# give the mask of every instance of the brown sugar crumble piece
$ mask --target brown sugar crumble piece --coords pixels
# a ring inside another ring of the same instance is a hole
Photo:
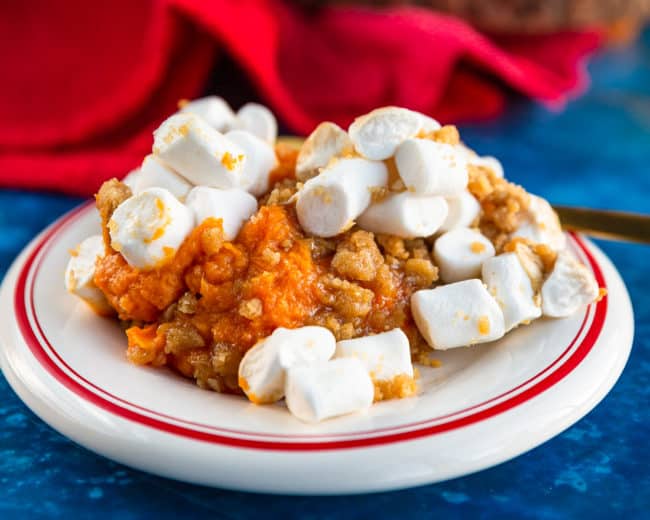
[[[460,136],[456,126],[454,125],[445,125],[432,133],[432,139],[437,142],[446,144],[455,145],[460,144]]]
[[[374,390],[374,402],[379,402],[384,400],[399,399],[414,396],[417,391],[417,385],[414,377],[404,374],[399,374],[396,376],[387,380],[373,380]]]
[[[112,251],[110,244],[111,242],[109,232],[108,224],[113,213],[120,204],[132,196],[132,192],[129,187],[115,178],[113,178],[103,183],[99,190],[95,196],[95,202],[100,216],[101,222],[103,239],[108,252]]]
[[[457,145],[461,143],[459,133],[455,125],[445,125],[436,130],[427,132],[428,131],[422,131],[416,135],[417,138],[428,139],[441,143],[453,145]]]
[[[546,244],[535,243],[530,240],[523,237],[515,237],[503,245],[503,252],[516,252],[523,247],[527,248],[538,257],[544,274],[548,274],[554,267],[557,256],[557,252],[552,249]]]
[[[383,201],[390,193],[389,189],[383,186],[380,187],[374,186],[369,188],[371,196],[371,203],[377,203]]]
[[[276,205],[285,205],[291,202],[294,195],[295,195],[302,185],[294,179],[286,178],[275,183],[272,190],[266,196],[261,199],[260,204],[269,206]]]
[[[473,253],[479,254],[483,252],[486,248],[485,244],[481,243],[482,242],[475,241],[470,244],[470,248]]]
[[[358,230],[348,235],[344,240],[339,243],[336,253],[332,259],[331,266],[340,275],[351,280],[370,281],[375,279],[377,271],[384,261],[375,241],[372,233],[366,231]]]
[[[352,282],[330,275],[324,275],[321,280],[323,290],[320,296],[321,302],[337,311],[344,316],[352,318],[357,317],[364,317],[371,311],[374,294],[372,291]]]
[[[261,300],[257,298],[253,298],[251,299],[242,301],[239,306],[238,312],[242,316],[248,319],[252,320],[261,316],[263,311],[263,304]]]
[[[478,331],[480,335],[485,335],[489,334],[490,330],[490,322],[488,317],[484,315],[483,315],[479,317],[478,322]]]
[[[237,165],[239,163],[243,160],[244,156],[242,155],[234,156],[229,152],[225,152],[221,158],[221,163],[227,170],[232,171]]]
[[[481,166],[469,165],[468,169],[469,175],[468,190],[479,202],[481,206],[481,213],[479,223],[480,231],[492,241],[498,253],[501,251],[510,234],[518,228],[524,217],[530,203],[530,196],[522,187],[509,182],[498,176],[489,168]]]
[[[415,285],[423,288],[430,287],[438,278],[438,269],[429,259],[421,258],[409,258],[404,265],[404,269],[408,276],[411,277]]]
[[[377,241],[386,254],[397,259],[404,260],[409,258],[410,254],[406,249],[404,239],[391,235],[377,234]]]
[[[442,364],[440,360],[430,357],[431,349],[426,346],[425,349],[417,350],[414,354],[412,351],[412,358],[413,362],[418,364],[424,366],[435,368],[442,366]]]
[[[204,338],[194,326],[189,322],[180,321],[170,324],[160,325],[163,329],[165,337],[165,342],[164,351],[168,354],[179,354],[187,350],[192,349],[201,348],[205,346],[206,342]]]

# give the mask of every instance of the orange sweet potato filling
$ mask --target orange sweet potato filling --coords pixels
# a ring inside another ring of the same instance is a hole
[[[431,260],[430,244],[421,239],[408,241],[388,236],[378,236],[355,228],[333,239],[307,238],[299,226],[290,200],[297,187],[294,175],[297,150],[279,145],[276,149],[278,166],[271,176],[273,188],[260,201],[260,210],[243,226],[235,241],[225,241],[220,220],[208,219],[193,230],[176,253],[163,265],[146,272],[128,265],[120,253],[107,246],[107,255],[97,263],[95,281],[127,327],[127,359],[136,364],[171,367],[185,376],[195,379],[199,386],[222,392],[241,393],[236,372],[243,354],[260,339],[269,335],[278,327],[294,328],[306,325],[319,325],[329,328],[339,340],[401,327],[409,338],[414,359],[424,360],[429,350],[413,322],[409,306],[410,295],[416,290],[427,287],[437,280],[437,269]],[[108,181],[96,197],[104,228],[114,208],[131,193],[119,181]],[[384,386],[375,398],[380,399],[410,395],[415,389],[413,380]]]
[[[186,376],[195,378],[199,384],[219,391],[238,392],[237,367],[243,353],[260,339],[270,334],[278,327],[294,328],[308,324],[318,324],[329,327],[340,337],[349,337],[401,326],[413,337],[419,337],[407,311],[408,297],[417,288],[419,277],[408,277],[404,271],[389,269],[373,240],[358,234],[346,243],[336,264],[339,271],[353,270],[354,264],[348,257],[355,246],[362,265],[372,271],[371,281],[363,270],[357,275],[367,280],[354,282],[337,277],[332,268],[332,256],[315,254],[314,239],[305,237],[299,227],[292,208],[287,206],[264,206],[245,224],[235,242],[224,241],[220,220],[208,219],[191,233],[171,261],[162,267],[148,271],[140,271],[128,265],[118,252],[110,253],[98,263],[95,281],[123,320],[133,322],[127,330],[129,360],[137,364],[170,365]],[[363,249],[369,240],[372,244],[374,256],[369,256]]]
[[[411,318],[409,299],[414,290],[431,287],[438,279],[438,271],[431,259],[431,242],[421,239],[407,240],[387,235],[375,235],[355,227],[332,239],[306,237],[298,224],[292,200],[299,186],[294,176],[297,148],[282,144],[276,145],[277,166],[270,176],[271,190],[259,200],[260,210],[245,223],[235,241],[225,241],[220,219],[208,219],[192,231],[179,249],[165,264],[145,272],[129,266],[120,253],[110,249],[107,223],[114,209],[132,193],[116,179],[105,183],[96,196],[108,254],[97,263],[95,282],[127,327],[127,358],[135,364],[171,367],[183,375],[195,379],[199,386],[221,392],[240,393],[245,381],[238,382],[238,365],[244,353],[260,339],[269,335],[278,327],[294,328],[306,325],[319,325],[330,329],[339,340],[400,328],[409,336],[412,358],[420,364],[438,366]],[[478,225],[500,250],[507,247],[508,233],[516,227],[528,203],[526,191],[499,178],[488,168],[470,168],[469,190],[483,206]],[[411,395],[417,390],[413,377],[402,375],[390,381],[375,382],[375,401]],[[454,144],[460,141],[455,127],[448,126],[423,137]],[[554,259],[537,244],[534,251],[546,268]],[[393,172],[390,189],[400,191],[396,170],[389,160],[388,166]],[[389,192],[385,190],[372,194],[377,201]]]

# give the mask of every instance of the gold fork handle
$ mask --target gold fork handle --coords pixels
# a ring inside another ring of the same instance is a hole
[[[568,230],[579,231],[599,238],[628,241],[650,244],[650,216],[646,215],[626,212],[553,205],[554,210],[558,213],[563,227]]]

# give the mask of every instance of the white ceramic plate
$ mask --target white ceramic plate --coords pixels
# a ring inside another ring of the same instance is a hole
[[[126,340],[116,322],[98,317],[63,289],[63,274],[70,248],[99,229],[95,210],[87,205],[67,215],[42,233],[18,258],[7,275],[0,296],[1,366],[12,387],[30,408],[52,427],[89,449],[133,467],[185,481],[250,491],[327,494],[387,490],[444,480],[492,466],[527,451],[562,431],[589,412],[615,384],[629,355],[633,334],[632,310],[626,289],[611,262],[592,244],[578,236],[570,236],[571,247],[593,271],[600,285],[608,288],[609,296],[569,319],[541,320],[515,331],[499,342],[440,353],[441,369],[421,369],[421,394],[415,398],[379,403],[366,414],[351,415],[315,425],[305,425],[290,415],[282,404],[258,407],[242,398],[207,392],[169,371],[132,366],[125,359]]]

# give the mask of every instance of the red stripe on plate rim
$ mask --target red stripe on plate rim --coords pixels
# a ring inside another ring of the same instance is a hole
[[[194,440],[241,448],[281,451],[315,451],[358,448],[383,445],[422,438],[468,426],[505,412],[524,403],[554,386],[575,369],[592,349],[602,329],[607,312],[607,297],[589,306],[577,333],[567,348],[550,364],[528,380],[505,392],[482,403],[445,415],[410,424],[349,434],[327,434],[335,440],[314,440],[315,436],[296,436],[264,434],[215,428],[211,426],[194,423],[159,413],[142,407],[113,395],[91,383],[76,372],[62,359],[41,328],[34,306],[34,283],[43,259],[59,234],[67,227],[77,221],[84,212],[90,209],[89,203],[72,211],[55,223],[40,237],[22,266],[17,279],[14,296],[14,302],[17,324],[25,342],[39,364],[62,385],[84,400],[110,413],[150,428]],[[599,265],[580,237],[570,232],[571,238],[585,256],[600,287],[606,287],[605,278]],[[595,309],[589,328],[574,352],[561,365],[557,366],[565,355],[572,349],[584,330],[591,308]],[[33,316],[35,324],[46,345],[37,338],[29,320],[27,304]],[[500,402],[496,402],[524,387],[544,374],[545,377],[526,389]],[[64,367],[79,379],[74,379],[59,366],[46,351],[46,347]],[[496,404],[461,417],[456,416],[481,408],[490,403]],[[152,417],[118,404],[119,403],[159,417]],[[242,438],[235,435],[259,436],[259,438]],[[209,432],[196,429],[192,426],[214,430]],[[441,423],[430,424],[430,422],[449,419]],[[117,402],[111,401],[98,393],[104,394]],[[351,436],[366,435],[365,437],[341,438]],[[170,419],[184,424],[170,423]],[[41,252],[40,261],[34,263]],[[29,285],[29,275],[33,272]]]

